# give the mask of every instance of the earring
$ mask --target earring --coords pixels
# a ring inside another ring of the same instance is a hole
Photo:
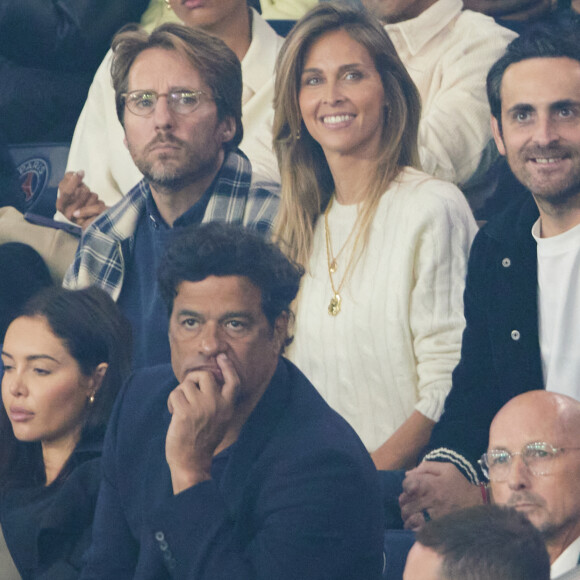
[[[90,405],[92,405],[94,403],[95,399],[94,393],[93,395],[92,393],[88,399]]]
[[[301,138],[301,128],[300,128],[296,131],[295,136],[295,140],[300,140]]]
[[[167,10],[171,10],[171,5],[170,0],[165,0],[165,2]]]

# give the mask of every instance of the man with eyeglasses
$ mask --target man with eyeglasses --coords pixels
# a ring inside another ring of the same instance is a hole
[[[489,478],[493,501],[498,504],[513,507],[525,515],[543,535],[550,558],[552,578],[556,578],[580,564],[580,402],[567,396],[547,391],[531,391],[511,399],[498,413],[491,424],[488,449],[480,461],[484,474]]]
[[[247,158],[237,147],[243,136],[241,118],[242,84],[240,64],[235,54],[221,40],[202,31],[177,24],[165,24],[149,34],[141,30],[129,30],[119,33],[113,41],[112,75],[118,117],[125,130],[125,142],[133,160],[144,177],[121,201],[96,219],[85,231],[73,263],[63,281],[66,288],[80,288],[95,284],[106,290],[117,302],[132,324],[134,333],[134,367],[139,368],[169,361],[168,319],[154,278],[164,249],[174,229],[201,222],[216,221],[240,224],[266,235],[270,230],[278,205],[278,185],[257,180]]]
[[[256,3],[248,0],[205,0],[201,2],[187,2],[183,0],[151,0],[148,12],[153,21],[145,24],[147,30],[167,22],[178,22],[220,38],[234,51],[241,63],[243,84],[242,103],[244,134],[240,147],[251,161],[254,170],[276,182],[280,180],[276,159],[272,146],[274,71],[277,54],[284,41],[254,8]],[[115,114],[114,99],[110,78],[111,53],[109,51],[98,70],[75,130],[67,163],[67,173],[83,170],[82,179],[71,179],[60,184],[56,219],[60,221],[64,217],[84,228],[85,218],[92,219],[103,209],[95,200],[96,196],[108,206],[115,205],[142,177],[142,173],[132,160],[123,144],[123,129]],[[95,192],[95,197],[90,197],[89,192]]]

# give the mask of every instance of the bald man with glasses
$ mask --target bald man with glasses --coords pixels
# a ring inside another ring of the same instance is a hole
[[[490,481],[491,495],[495,503],[512,507],[524,514],[543,535],[550,558],[552,578],[557,578],[578,566],[580,558],[580,402],[567,396],[551,392],[538,390],[525,393],[510,400],[496,415],[490,427],[488,450],[479,461],[483,471]]]

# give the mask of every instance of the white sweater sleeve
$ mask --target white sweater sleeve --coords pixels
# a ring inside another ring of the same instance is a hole
[[[414,408],[436,422],[442,413],[445,399],[451,387],[451,373],[459,360],[462,334],[465,323],[463,309],[463,294],[469,249],[476,231],[476,226],[468,206],[463,197],[458,195],[448,195],[450,185],[434,181],[429,186],[439,194],[422,202],[422,219],[417,231],[414,266],[414,285],[411,289],[410,306],[410,322],[418,379],[418,400]]]

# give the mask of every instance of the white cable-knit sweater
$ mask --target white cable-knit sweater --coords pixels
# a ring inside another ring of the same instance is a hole
[[[381,445],[416,409],[432,420],[438,420],[451,385],[451,374],[459,359],[461,338],[464,326],[463,293],[469,248],[477,229],[470,210],[461,192],[452,184],[438,180],[411,168],[406,168],[382,197],[373,222],[368,245],[341,292],[343,310],[334,318],[327,313],[332,292],[327,265],[324,219],[320,218],[317,223],[309,269],[303,280],[296,313],[295,339],[287,355],[305,373],[329,404],[349,421],[371,452]],[[328,217],[335,256],[347,239],[357,216],[357,205],[340,206],[335,200]],[[351,248],[347,246],[340,257],[334,280],[337,288],[349,259]]]

